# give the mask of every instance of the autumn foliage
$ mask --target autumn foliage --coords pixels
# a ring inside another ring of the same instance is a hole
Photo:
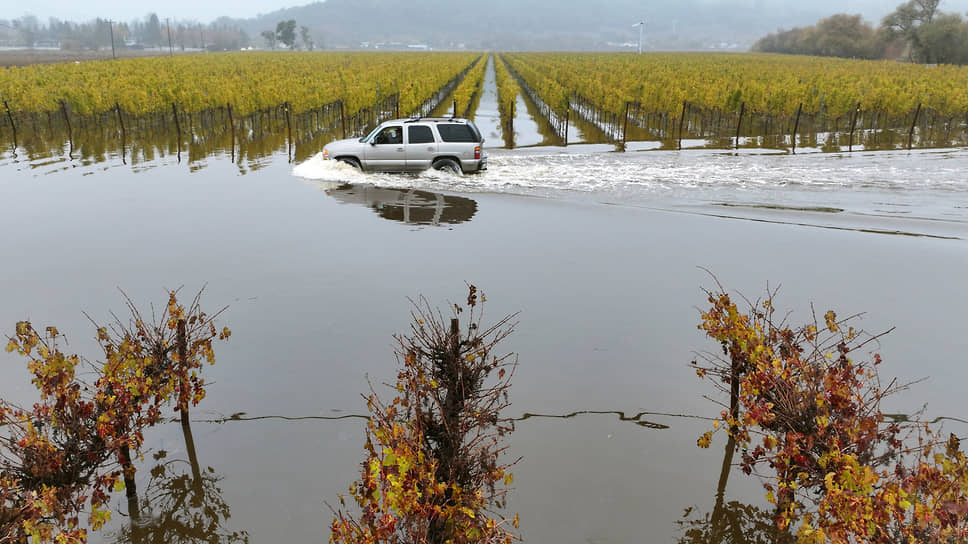
[[[420,544],[510,543],[514,538],[508,526],[517,526],[517,519],[503,520],[493,509],[501,508],[512,476],[500,459],[506,448],[501,441],[512,428],[512,423],[499,417],[500,410],[508,406],[507,393],[516,362],[511,355],[496,356],[491,351],[514,329],[509,315],[485,330],[481,326],[484,297],[471,285],[466,305],[454,305],[454,315],[449,327],[439,312],[432,310],[424,299],[414,305],[410,335],[398,337],[397,357],[402,366],[396,379],[396,396],[386,403],[373,391],[367,398],[370,413],[361,478],[349,489],[357,507],[350,513],[343,499],[332,523],[330,542],[337,544]],[[466,310],[468,319],[462,330],[459,317]]]
[[[132,493],[134,469],[133,459],[139,455],[145,429],[160,422],[165,404],[197,403],[204,395],[204,383],[197,375],[203,358],[213,363],[212,340],[228,338],[229,330],[216,331],[213,319],[199,310],[197,296],[188,309],[178,303],[176,293],[172,291],[160,320],[147,325],[129,300],[133,322],[97,328],[97,339],[104,352],[102,360],[93,363],[60,349],[65,337],[54,327],[39,331],[28,321],[18,323],[6,349],[24,356],[40,399],[31,408],[22,408],[0,400],[0,423],[5,437],[0,443],[0,542],[21,542],[31,537],[35,542],[81,543],[87,540],[87,527],[97,531],[111,516],[107,507],[111,492],[126,488]],[[80,517],[86,512],[86,528]]]
[[[772,292],[766,300],[741,312],[726,292],[709,293],[710,310],[703,312],[699,328],[722,346],[722,355],[708,355],[693,363],[699,377],[712,376],[730,396],[730,405],[713,425],[735,437],[737,451],[742,452],[741,470],[763,476],[767,499],[776,506],[777,527],[792,530],[802,544],[843,543],[905,543],[964,542],[968,536],[968,464],[955,436],[941,441],[926,424],[893,422],[881,412],[881,400],[901,388],[893,381],[883,384],[878,375],[881,356],[862,352],[876,338],[850,327],[853,318],[839,319],[832,310],[804,325],[794,328],[776,317]],[[713,430],[700,437],[699,446],[708,448]]]

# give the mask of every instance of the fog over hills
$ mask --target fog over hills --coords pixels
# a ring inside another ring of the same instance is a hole
[[[643,43],[644,50],[744,50],[761,37],[778,30],[815,24],[819,19],[839,13],[859,14],[876,26],[884,16],[896,9],[903,0],[812,0],[808,2],[789,2],[785,0],[678,0],[674,2],[649,2],[639,0],[326,0],[279,9],[280,0],[234,0],[231,4],[219,2],[200,3],[195,0],[169,0],[157,7],[123,0],[96,0],[68,3],[61,0],[35,0],[23,6],[20,22],[15,9],[0,10],[0,43],[17,41],[18,30],[55,20],[85,23],[96,19],[144,23],[150,11],[162,22],[189,27],[214,22],[215,27],[242,27],[255,47],[276,46],[262,37],[264,32],[276,30],[278,22],[294,20],[298,28],[305,27],[315,46],[329,49],[370,47],[401,48],[412,46],[446,49],[622,50],[637,49],[640,29],[632,25],[644,20]],[[968,13],[968,0],[941,0],[940,11]]]
[[[593,49],[632,49],[638,45],[639,30],[633,23],[644,20],[644,48],[648,50],[683,49],[746,49],[757,39],[778,29],[814,24],[821,18],[837,13],[861,14],[874,24],[898,6],[890,0],[856,0],[848,4],[829,0],[795,3],[772,0],[683,0],[673,3],[646,3],[639,0],[609,0],[601,3],[583,0],[411,0],[328,0],[302,6],[278,10],[250,19],[232,20],[245,29],[257,44],[261,32],[273,29],[279,21],[294,19],[297,25],[308,27],[315,43],[328,48],[357,48],[364,44],[389,48],[420,44],[435,48],[576,50]],[[968,0],[942,0],[941,10],[964,12],[968,9]]]

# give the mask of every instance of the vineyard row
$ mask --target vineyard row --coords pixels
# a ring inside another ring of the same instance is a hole
[[[234,153],[236,138],[252,140],[280,131],[285,135],[291,155],[294,146],[314,139],[324,134],[352,137],[361,136],[384,120],[399,116],[406,103],[412,105],[408,115],[427,115],[441,106],[462,84],[467,78],[471,70],[482,67],[481,56],[471,57],[467,64],[440,86],[418,100],[402,98],[399,92],[380,97],[378,92],[376,102],[353,111],[347,107],[346,100],[342,98],[299,111],[289,101],[241,114],[237,106],[231,103],[194,111],[174,101],[170,103],[168,110],[136,115],[128,111],[117,101],[108,110],[86,115],[80,113],[65,99],[58,100],[58,109],[51,111],[35,112],[15,111],[4,98],[0,135],[6,130],[15,150],[26,132],[35,135],[42,131],[64,134],[73,152],[75,135],[85,134],[88,141],[94,136],[106,138],[120,138],[122,155],[129,137],[151,139],[159,133],[175,133],[176,152],[180,155],[184,135],[190,135],[192,143],[220,139],[226,134],[231,135],[231,145]]]
[[[594,126],[606,140],[618,143],[628,140],[655,139],[674,142],[687,138],[714,140],[730,139],[738,146],[742,137],[760,137],[785,146],[787,141],[795,147],[798,134],[844,133],[849,149],[855,144],[854,135],[875,144],[883,131],[906,137],[903,145],[953,146],[968,139],[968,109],[955,113],[954,106],[963,100],[957,93],[941,98],[936,94],[927,95],[926,102],[914,102],[910,110],[872,106],[858,99],[845,109],[825,101],[828,93],[820,93],[819,103],[804,101],[773,110],[764,107],[762,102],[747,102],[744,95],[752,100],[758,94],[734,89],[728,104],[721,105],[715,100],[707,104],[683,98],[676,106],[655,99],[655,89],[644,92],[645,84],[639,84],[637,91],[623,94],[629,87],[628,74],[606,75],[599,62],[629,61],[638,57],[625,55],[517,54],[501,55],[518,83],[562,140],[567,140],[567,120],[577,117]],[[718,61],[724,63],[747,57],[765,65],[777,62],[773,55],[733,55]],[[717,55],[702,56],[708,68],[716,68]],[[601,86],[610,79],[624,82],[606,90]],[[681,62],[696,61],[696,57],[681,55]],[[713,96],[708,88],[694,97]],[[897,71],[910,71],[910,66],[897,64]],[[968,70],[955,71],[946,74],[966,76]],[[669,94],[688,95],[668,86]],[[856,80],[864,80],[864,72],[858,71],[854,76]],[[691,81],[691,87],[702,87],[708,83]],[[651,77],[660,81],[664,77],[660,71]],[[870,100],[882,93],[882,89],[867,96]],[[946,111],[930,105],[947,104]],[[852,64],[855,69],[865,68],[864,64]],[[768,77],[754,84],[766,85]],[[968,96],[964,88],[960,88],[960,96]],[[566,70],[562,66],[567,59],[571,61]],[[648,65],[650,55],[640,62]],[[812,70],[823,65],[810,64]],[[779,93],[767,85],[768,92]]]

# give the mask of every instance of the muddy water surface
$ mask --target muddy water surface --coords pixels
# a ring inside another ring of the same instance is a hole
[[[393,334],[407,331],[409,298],[423,295],[440,307],[463,296],[467,281],[488,293],[488,316],[519,312],[517,332],[503,346],[521,357],[507,416],[519,420],[509,446],[517,463],[509,510],[520,513],[525,541],[573,543],[668,543],[684,538],[683,514],[696,521],[712,510],[719,481],[723,440],[702,451],[694,443],[721,408],[702,396],[716,394],[686,367],[696,351],[716,349],[695,330],[705,287],[715,287],[707,268],[725,285],[754,297],[781,283],[779,302],[796,322],[808,319],[810,304],[842,313],[867,312],[861,323],[871,333],[898,327],[880,343],[884,375],[929,379],[891,402],[887,410],[910,414],[927,402],[929,416],[952,418],[945,428],[964,435],[964,314],[968,260],[968,154],[964,150],[791,155],[771,152],[669,151],[613,151],[608,145],[492,150],[488,173],[460,178],[432,173],[411,177],[363,174],[312,157],[291,165],[284,153],[237,158],[216,154],[194,168],[169,154],[129,167],[110,154],[95,160],[0,154],[0,294],[0,327],[28,318],[38,325],[55,324],[69,335],[69,350],[96,357],[92,326],[82,312],[101,322],[124,309],[118,287],[143,305],[164,303],[164,288],[206,289],[204,302],[210,309],[228,305],[223,321],[235,334],[217,349],[218,363],[203,370],[212,382],[207,398],[192,413],[202,496],[185,492],[192,469],[179,424],[150,429],[138,482],[152,506],[146,519],[168,542],[239,541],[246,535],[251,542],[325,542],[330,510],[357,475],[363,445],[364,390],[394,378]],[[3,352],[0,356],[0,396],[24,404],[33,394],[21,361]],[[763,507],[758,482],[733,473],[726,489],[727,499]],[[111,528],[93,537],[94,542],[130,541],[126,505],[120,499]]]

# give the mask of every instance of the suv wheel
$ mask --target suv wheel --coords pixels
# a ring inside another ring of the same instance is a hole
[[[337,159],[337,161],[348,165],[358,170],[362,170],[360,162],[354,158],[350,157],[342,157]]]
[[[454,161],[450,159],[441,159],[433,163],[433,169],[440,171],[448,172],[454,175],[459,176],[463,175],[463,172],[460,166]]]

